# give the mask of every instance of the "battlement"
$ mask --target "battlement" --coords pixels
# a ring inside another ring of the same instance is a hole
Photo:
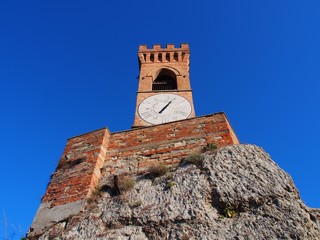
[[[141,45],[140,44],[138,53],[140,65],[142,63],[167,62],[173,62],[188,61],[190,52],[189,45],[186,43],[182,43],[181,42],[180,47],[176,48],[174,44],[167,44],[165,48],[162,48],[161,44],[155,44],[151,47],[153,48],[148,48],[147,45]]]
[[[161,44],[155,44],[151,47],[153,48],[147,48],[149,47],[145,44],[139,46],[139,52],[150,51],[169,51],[176,50],[174,51],[185,50],[189,50],[189,45],[186,43],[182,43],[181,42],[180,47],[177,48],[176,49],[174,44],[166,44],[166,47],[164,48],[162,48]]]

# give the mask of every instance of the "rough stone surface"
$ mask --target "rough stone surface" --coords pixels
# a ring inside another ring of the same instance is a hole
[[[221,148],[215,152],[207,152],[203,154],[203,160],[201,164],[196,165],[184,163],[164,176],[152,179],[137,175],[135,188],[114,197],[107,188],[95,194],[87,204],[84,212],[58,223],[34,239],[135,239],[231,239],[320,239],[320,209],[309,209],[302,201],[296,188],[290,176],[278,167],[261,148],[251,145],[234,145]]]
[[[33,234],[35,234],[46,227],[49,227],[55,223],[63,220],[72,215],[78,214],[83,208],[85,201],[83,200],[73,202],[62,205],[56,206],[52,208],[50,208],[50,203],[42,203],[39,208],[37,212],[36,216],[32,223],[31,228],[33,232]]]
[[[216,113],[210,115],[142,128],[119,132],[111,133],[105,128],[75,137],[69,139],[54,174],[52,174],[51,179],[46,191],[45,195],[42,200],[42,204],[49,203],[48,207],[51,208],[82,200],[89,198],[99,182],[101,178],[126,173],[138,173],[145,172],[150,166],[156,162],[160,162],[169,165],[177,165],[184,157],[193,152],[200,149],[208,143],[214,143],[221,147],[239,142],[224,113]],[[37,214],[36,218],[44,218]],[[43,214],[39,210],[38,214]]]

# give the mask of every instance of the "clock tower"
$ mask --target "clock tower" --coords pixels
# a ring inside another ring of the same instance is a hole
[[[139,179],[143,174],[147,174],[150,168],[159,164],[175,167],[189,155],[199,151],[209,144],[214,144],[220,147],[240,143],[225,114],[221,112],[199,117],[195,117],[189,73],[189,58],[190,54],[188,44],[181,44],[177,49],[172,43],[163,48],[159,45],[155,45],[149,50],[146,45],[141,45],[138,52],[140,72],[135,115],[133,129],[111,133],[107,127],[69,138],[55,171],[52,175],[45,194],[39,207],[28,234],[29,239],[38,239],[41,234],[45,233],[56,234],[55,230],[60,231],[62,224],[67,224],[69,220],[77,221],[82,215],[77,215],[91,210],[92,196],[98,197],[97,190],[102,189],[119,194],[118,180],[124,179],[128,176]]]
[[[155,125],[195,117],[189,73],[189,60],[190,52],[188,44],[181,44],[179,48],[175,48],[174,44],[167,44],[164,49],[158,43],[149,50],[146,45],[140,45],[138,53],[139,65],[140,70],[134,123],[133,128]]]

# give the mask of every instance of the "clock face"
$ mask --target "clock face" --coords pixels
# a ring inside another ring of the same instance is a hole
[[[189,101],[183,97],[175,94],[158,94],[149,97],[143,100],[139,105],[138,112],[141,118],[145,121],[152,124],[159,124],[174,121],[185,119],[191,114],[191,105]]]

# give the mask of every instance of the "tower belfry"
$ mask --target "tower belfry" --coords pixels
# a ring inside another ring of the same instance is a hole
[[[139,75],[139,82],[137,94],[135,117],[133,127],[140,127],[153,125],[180,120],[188,118],[195,117],[191,86],[190,83],[189,64],[190,50],[188,44],[181,44],[179,48],[175,48],[174,44],[167,44],[164,49],[158,43],[149,50],[146,45],[140,45],[138,53],[140,74]]]

